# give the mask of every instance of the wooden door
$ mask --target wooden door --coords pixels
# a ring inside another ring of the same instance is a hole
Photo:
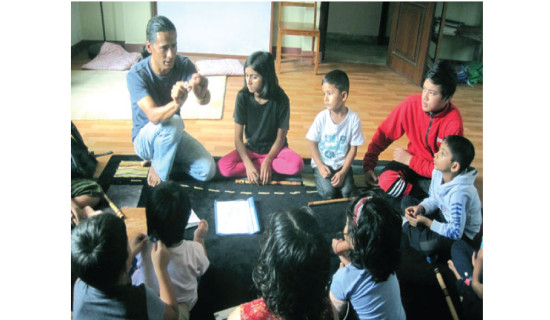
[[[388,66],[394,70],[408,78],[416,84],[421,85],[422,79],[424,75],[424,70],[434,12],[435,3],[431,2],[396,2],[394,7],[390,37],[390,42],[388,48]]]

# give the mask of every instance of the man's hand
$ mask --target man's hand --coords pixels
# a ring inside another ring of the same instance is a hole
[[[210,98],[210,93],[208,90],[208,79],[205,77],[197,73],[194,73],[188,83],[196,97],[198,101],[201,105],[209,103]]]
[[[188,95],[188,85],[186,82],[182,81],[177,81],[172,88],[171,92],[171,96],[173,100],[177,103],[180,108],[186,100]]]
[[[367,170],[369,171],[365,172],[366,183],[369,185],[374,186],[379,186],[378,176],[376,174],[373,170]]]
[[[398,162],[402,163],[408,166],[409,166],[412,155],[406,150],[402,148],[398,147],[396,147],[394,151],[394,160]]]

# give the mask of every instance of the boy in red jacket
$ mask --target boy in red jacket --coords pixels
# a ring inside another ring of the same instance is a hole
[[[391,196],[398,198],[409,194],[423,197],[427,194],[417,183],[423,179],[431,179],[431,174],[433,170],[433,157],[438,151],[443,138],[449,135],[463,135],[463,124],[461,114],[454,104],[450,101],[456,89],[457,75],[451,63],[447,61],[437,61],[428,72],[424,81],[422,93],[410,96],[397,106],[379,126],[373,137],[363,160],[363,167],[366,177],[367,185],[378,186]],[[403,134],[407,135],[409,141],[407,149],[397,147],[394,151],[394,159],[384,168],[378,177],[374,171],[380,153],[384,151],[392,142],[400,138]]]

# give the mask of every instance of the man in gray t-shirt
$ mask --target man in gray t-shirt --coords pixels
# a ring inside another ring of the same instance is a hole
[[[188,97],[188,93],[192,90],[200,105],[209,104],[210,96],[207,79],[203,76],[198,74],[194,64],[186,57],[177,55],[177,34],[174,26],[171,21],[162,16],[155,16],[149,22],[147,28],[147,38],[144,55],[149,55],[132,67],[127,76],[127,84],[131,100],[133,125],[132,132],[132,139],[137,155],[147,161],[152,161],[148,176],[148,184],[153,187],[168,179],[174,164],[178,166],[186,173],[198,180],[204,181],[212,179],[216,172],[216,165],[210,153],[194,138],[183,130],[184,126],[183,121],[180,116],[180,108]]]

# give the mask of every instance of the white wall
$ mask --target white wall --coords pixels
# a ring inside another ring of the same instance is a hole
[[[236,2],[232,1],[214,2],[173,2],[163,1],[157,3],[157,11],[159,15],[164,15],[175,24],[178,35],[178,52],[234,55],[247,56],[257,50],[271,51],[270,35],[271,27],[271,2],[262,1]]]
[[[153,14],[151,2],[124,2],[122,7],[123,11],[123,17],[125,29],[124,30],[124,38],[126,43],[137,44],[145,44],[146,40],[146,27],[147,23]]]
[[[157,12],[170,18],[176,25],[179,43],[178,50],[181,52],[247,55],[256,50],[271,50],[270,38],[271,22],[271,2],[266,1],[248,2],[187,2],[157,2]],[[151,2],[103,2],[103,11],[106,41],[124,41],[128,44],[146,44],[146,26],[153,13]],[[71,46],[83,40],[103,40],[103,32],[100,7],[99,2],[71,2]],[[170,10],[170,6],[177,7]],[[185,5],[185,10],[180,9]],[[181,22],[183,26],[177,26]]]

